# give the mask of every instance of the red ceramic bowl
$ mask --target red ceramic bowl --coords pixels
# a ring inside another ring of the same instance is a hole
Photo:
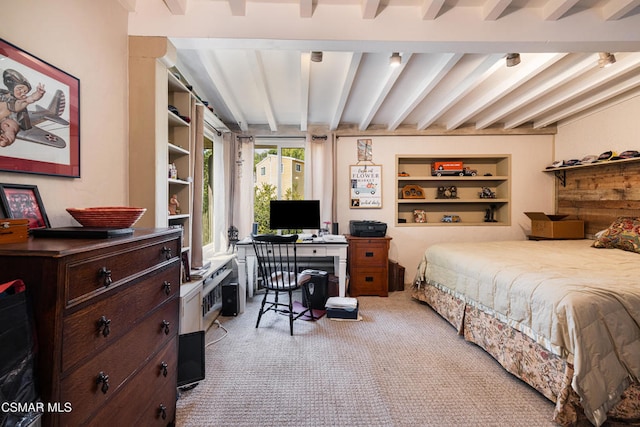
[[[115,228],[128,228],[134,225],[146,211],[146,208],[126,207],[92,207],[90,208],[68,208],[66,209],[73,218],[84,227]]]

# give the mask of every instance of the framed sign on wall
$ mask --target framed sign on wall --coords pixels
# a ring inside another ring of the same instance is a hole
[[[368,164],[364,165],[350,165],[350,207],[354,209],[361,208],[382,208],[382,190],[381,186],[382,172],[382,165],[375,165]]]

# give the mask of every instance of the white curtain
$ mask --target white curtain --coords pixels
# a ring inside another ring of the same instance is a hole
[[[232,157],[232,151],[230,142],[231,136],[228,132],[221,137],[216,131],[212,136],[214,154],[213,157],[213,168],[214,174],[213,187],[213,193],[214,197],[213,204],[213,230],[214,252],[217,253],[226,252],[228,248],[228,235],[227,231],[230,223],[229,212],[227,202],[233,193],[230,190],[232,180],[229,174],[225,173],[226,167],[230,162],[228,158]]]
[[[320,138],[314,138],[308,134],[305,145],[305,199],[309,199],[320,200],[321,214],[321,221],[335,222],[334,201],[334,160],[333,137],[331,133],[326,139]]]

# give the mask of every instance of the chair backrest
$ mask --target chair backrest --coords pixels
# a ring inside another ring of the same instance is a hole
[[[267,234],[261,235],[253,235],[252,241],[258,264],[258,274],[262,279],[262,286],[274,290],[283,290],[298,288],[297,280],[298,268],[296,254],[296,242],[299,235],[290,235],[286,236]]]

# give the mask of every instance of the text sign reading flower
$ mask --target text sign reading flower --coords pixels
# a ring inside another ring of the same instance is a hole
[[[381,182],[382,174],[381,172],[382,166],[378,165],[352,165],[350,168],[350,208],[382,208],[382,193]]]

